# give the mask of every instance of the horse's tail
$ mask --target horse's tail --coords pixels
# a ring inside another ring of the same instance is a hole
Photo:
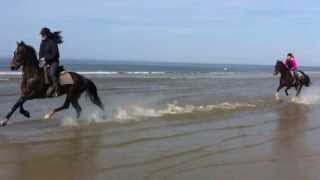
[[[99,107],[103,110],[104,110],[104,106],[102,102],[101,101],[100,97],[98,95],[97,88],[96,86],[91,80],[87,79],[87,86],[88,84],[86,91],[88,97],[90,98],[91,102]]]
[[[304,80],[303,81],[305,86],[308,87],[312,84],[310,77],[302,71],[298,71],[304,76]]]

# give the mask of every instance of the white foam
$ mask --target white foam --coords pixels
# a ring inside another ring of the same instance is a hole
[[[85,75],[114,75],[121,74],[142,75],[146,75],[161,74],[165,74],[165,72],[143,72],[145,71],[138,72],[140,71],[136,72],[125,72],[109,71],[78,71],[77,73]]]
[[[22,75],[22,72],[16,71],[0,71],[0,75],[6,75],[15,76]]]
[[[9,81],[11,79],[7,78],[0,78],[0,81]]]
[[[111,72],[105,71],[78,71],[77,73],[85,75],[109,75],[118,74],[118,72],[109,71]]]
[[[138,75],[155,75],[166,74],[166,72],[150,72],[146,71],[128,72],[108,71],[77,71],[77,73],[84,75],[114,75],[121,74]],[[11,75],[13,76],[22,75],[22,72],[18,71],[0,71],[0,75]]]

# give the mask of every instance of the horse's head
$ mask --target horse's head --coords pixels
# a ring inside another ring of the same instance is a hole
[[[17,46],[14,52],[13,57],[11,61],[10,68],[12,70],[17,70],[22,66],[23,66],[25,62],[24,62],[27,57],[27,50],[26,45],[22,40],[21,42],[17,42]]]
[[[13,57],[10,64],[10,69],[13,70],[18,70],[21,66],[30,65],[37,67],[39,62],[38,63],[36,52],[33,47],[26,45],[22,40],[21,42],[17,42],[17,46],[14,52]]]
[[[285,70],[285,66],[283,62],[282,61],[278,60],[275,65],[274,70],[274,75],[277,75]]]

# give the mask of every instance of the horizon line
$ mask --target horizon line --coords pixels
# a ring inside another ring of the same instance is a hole
[[[75,60],[79,62],[84,62],[87,60],[93,61],[101,63],[105,62],[105,63],[109,62],[128,63],[153,63],[166,64],[164,63],[173,64],[185,64],[204,65],[241,65],[246,66],[244,65],[253,66],[274,66],[274,64],[259,64],[239,63],[222,63],[206,62],[202,61],[198,62],[190,62],[172,61],[168,61],[148,60],[135,60],[115,59],[106,59],[88,58],[64,58],[63,61],[69,63]],[[320,69],[320,65],[302,65],[299,67],[319,67]],[[0,57],[0,63],[2,62],[1,60],[7,59],[11,59],[11,57]],[[86,63],[91,63],[89,62],[88,62]]]

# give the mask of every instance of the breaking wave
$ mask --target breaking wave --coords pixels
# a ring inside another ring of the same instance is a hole
[[[259,78],[269,78],[273,76],[268,73],[259,73],[261,74],[254,73],[234,72],[230,71],[226,72],[178,72],[172,71],[168,72],[164,71],[76,71],[77,73],[88,76],[97,77],[152,77],[159,77],[167,78],[169,77],[174,79],[185,78],[191,79],[204,78]],[[21,76],[23,72],[17,71],[0,71],[0,76],[6,76],[4,77],[11,76],[15,77],[17,76]]]
[[[11,79],[7,78],[0,78],[0,81],[9,81]]]

